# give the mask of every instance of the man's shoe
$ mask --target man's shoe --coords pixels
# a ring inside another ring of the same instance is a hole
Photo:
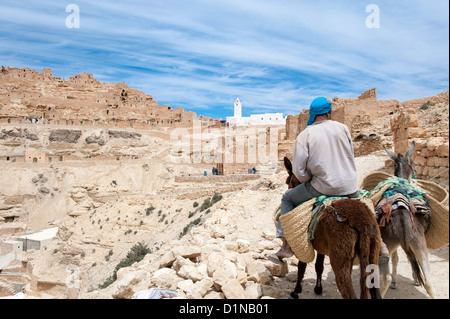
[[[389,255],[380,255],[379,258],[379,265],[383,264],[388,263],[390,259]]]
[[[267,258],[267,259],[279,265],[284,266],[284,262],[275,254],[271,254],[265,257]]]
[[[380,252],[379,260],[379,264],[384,264],[388,262],[389,262],[390,257],[389,256],[389,251],[386,245],[383,241],[381,241]]]

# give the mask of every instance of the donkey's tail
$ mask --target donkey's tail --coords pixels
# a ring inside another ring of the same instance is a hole
[[[420,285],[423,287],[425,286],[425,282],[423,273],[417,258],[414,253],[409,246],[404,246],[404,250],[407,257],[411,265],[413,271],[417,278],[416,278]]]
[[[401,245],[411,265],[414,274],[416,275],[418,283],[424,287],[425,283],[423,272],[419,262],[414,251],[412,250],[411,245],[413,241],[414,226],[407,210],[398,210],[397,215],[403,217],[400,219],[400,223],[404,230],[403,235],[401,239]],[[410,229],[410,232],[406,231],[406,230]]]
[[[380,246],[380,240],[372,235],[377,233],[376,229],[372,229],[373,225],[367,225],[365,229],[359,232],[359,247],[357,247],[360,261],[360,281],[361,299],[367,299],[369,296],[369,289],[373,298],[374,296],[374,289],[379,287],[378,269],[377,269]]]

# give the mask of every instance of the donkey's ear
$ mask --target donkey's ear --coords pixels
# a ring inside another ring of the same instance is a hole
[[[414,153],[415,149],[415,141],[413,141],[411,146],[409,150],[406,152],[404,156],[409,160],[410,160]]]
[[[392,160],[396,161],[397,159],[397,155],[391,151],[389,150],[383,145],[383,149],[384,148],[386,152]]]
[[[286,157],[284,157],[284,163],[285,167],[290,174],[292,171],[292,164],[290,160]]]

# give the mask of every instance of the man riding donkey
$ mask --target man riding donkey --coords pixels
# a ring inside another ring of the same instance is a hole
[[[332,103],[323,97],[318,97],[312,101],[309,111],[309,118],[306,129],[297,136],[294,149],[292,165],[292,170],[296,178],[301,182],[298,186],[288,189],[281,198],[281,215],[288,213],[301,203],[320,196],[338,196],[352,198],[358,198],[358,184],[352,139],[347,126],[331,119]],[[280,220],[277,221],[276,236],[283,239],[282,246],[278,252],[268,255],[268,259],[283,266],[283,259],[293,256],[293,252],[285,237]],[[381,240],[380,258],[378,263],[386,263],[389,259],[389,253],[385,244]]]

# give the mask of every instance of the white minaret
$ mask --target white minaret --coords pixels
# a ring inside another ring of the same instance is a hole
[[[242,116],[242,105],[239,99],[240,98],[237,98],[234,104],[234,117],[237,118],[241,118]]]

